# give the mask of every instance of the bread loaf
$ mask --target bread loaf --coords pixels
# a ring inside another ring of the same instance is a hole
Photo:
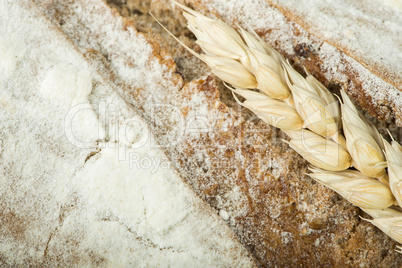
[[[57,45],[46,48],[72,51],[93,72],[92,91],[87,96],[97,116],[102,118],[102,112],[96,104],[106,99],[118,106],[125,117],[136,113],[150,130],[149,147],[142,147],[141,156],[164,153],[172,168],[162,172],[156,181],[168,189],[152,188],[154,175],[125,167],[101,144],[113,142],[113,137],[101,137],[89,151],[62,143],[61,149],[57,146],[64,137],[63,129],[58,128],[49,134],[60,138],[38,142],[43,149],[39,155],[52,155],[56,149],[58,157],[54,165],[55,172],[43,177],[57,180],[66,169],[60,169],[61,165],[69,164],[74,174],[66,175],[61,182],[67,185],[71,179],[76,187],[65,186],[72,192],[59,201],[48,186],[41,188],[30,175],[48,171],[48,165],[38,166],[38,173],[33,173],[32,162],[23,173],[20,149],[14,151],[9,144],[21,141],[31,142],[41,135],[39,128],[18,131],[25,139],[1,135],[3,152],[0,157],[8,160],[1,166],[6,177],[14,176],[2,190],[8,214],[1,215],[4,241],[3,248],[19,245],[30,247],[36,241],[37,249],[34,253],[22,250],[0,256],[0,260],[10,266],[28,260],[33,264],[65,265],[69,263],[88,264],[122,264],[175,265],[254,266],[373,266],[400,267],[402,259],[394,250],[396,243],[370,224],[358,218],[366,215],[333,192],[305,176],[308,164],[282,141],[285,137],[282,132],[264,123],[248,111],[238,106],[230,93],[205,65],[183,49],[148,15],[150,11],[188,46],[200,52],[179,9],[169,1],[135,1],[111,0],[107,3],[99,0],[59,1],[48,0],[26,5],[21,0],[4,6],[14,8],[9,18],[26,16],[45,24],[48,38],[58,32]],[[387,127],[397,139],[401,141],[402,109],[397,73],[370,62],[370,57],[362,57],[362,53],[352,53],[308,24],[303,24],[305,13],[281,2],[201,0],[184,3],[209,16],[219,18],[234,26],[236,22],[254,30],[292,62],[302,72],[304,67],[336,93],[344,87],[383,133]],[[136,200],[130,198],[130,191],[156,204],[190,204],[188,211],[179,206],[172,212],[179,215],[170,222],[167,213],[158,214],[158,207],[135,205]],[[27,240],[28,210],[30,218],[45,219],[51,231]],[[22,199],[35,200],[36,206],[26,206],[17,201],[18,194],[9,190],[18,180],[35,185],[30,192],[20,186]],[[49,219],[36,208],[46,203],[34,197],[38,193],[46,193],[51,202],[44,211],[52,211],[56,216]],[[31,124],[48,130],[52,124],[59,123],[65,110],[60,110],[55,119]],[[28,67],[23,70],[29,82],[36,76],[39,84],[44,80],[44,72],[32,73]],[[101,253],[98,244],[88,243],[92,241],[113,241],[111,250]],[[51,104],[56,98],[66,110],[71,103],[66,104],[65,98],[51,92]],[[27,27],[26,33],[35,32],[36,27],[17,20],[17,27]],[[46,46],[36,46],[34,42],[24,42],[30,50],[35,48],[38,54]],[[69,254],[62,258],[63,246],[57,241],[66,241]],[[119,248],[123,250],[122,262],[113,262]],[[26,119],[7,117],[7,122],[14,121],[23,126]],[[188,236],[187,240],[172,240],[173,233]],[[103,165],[111,175],[97,177]],[[123,235],[135,232],[133,245]],[[53,62],[67,62],[68,55],[62,58],[54,56]],[[32,145],[26,155],[33,157],[38,154]],[[133,183],[124,183],[125,192],[118,181],[133,178]],[[73,258],[76,248],[86,249],[77,258]],[[84,225],[83,234],[68,231]],[[11,233],[6,233],[11,221],[17,223]],[[181,253],[162,254],[156,253],[165,250]],[[198,225],[192,236],[188,229]],[[31,57],[20,62],[33,62],[35,58]],[[40,98],[46,90],[30,98]],[[27,100],[21,97],[17,103],[24,104]],[[132,146],[114,141],[124,148]],[[203,227],[209,224],[212,235]],[[17,86],[7,81],[9,89]],[[29,91],[27,83],[20,90]],[[151,215],[151,225],[144,216]],[[195,249],[199,249],[205,254],[197,255]],[[39,10],[49,19],[46,23]],[[69,243],[68,234],[75,234]],[[6,96],[10,99],[12,95],[8,89]],[[178,198],[166,197],[166,192]],[[180,254],[187,256],[182,263]],[[85,122],[77,128],[85,129]],[[206,250],[216,243],[211,252]],[[125,207],[132,204],[133,211]],[[176,220],[184,222],[175,226]]]

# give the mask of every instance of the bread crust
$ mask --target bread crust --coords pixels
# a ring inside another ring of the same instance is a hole
[[[52,21],[65,21],[61,27],[81,49],[96,44],[93,49],[101,51],[105,61],[115,68],[104,68],[109,73],[110,81],[120,88],[127,102],[134,106],[152,127],[159,145],[171,145],[164,148],[166,154],[183,178],[187,180],[197,194],[220,214],[228,213],[227,223],[234,231],[239,239],[254,255],[261,266],[321,266],[342,267],[363,264],[370,266],[402,266],[402,258],[394,252],[395,242],[368,223],[359,218],[363,213],[329,190],[315,183],[304,175],[308,164],[282,141],[285,136],[277,130],[257,120],[232,103],[219,82],[212,75],[194,79],[189,74],[183,75],[173,59],[184,59],[189,57],[183,50],[170,47],[171,42],[152,32],[152,26],[147,27],[149,21],[145,21],[142,30],[130,16],[135,10],[120,3],[117,10],[122,14],[128,13],[122,27],[130,31],[135,27],[144,33],[139,33],[153,49],[152,59],[156,59],[165,70],[160,87],[140,86],[124,79],[119,67],[136,68],[135,59],[117,56],[130,55],[130,51],[118,46],[111,50],[104,48],[99,29],[89,27],[90,17],[79,22],[73,32],[69,32],[69,23],[74,24],[74,16],[60,5]],[[267,28],[254,29],[272,45],[297,64],[305,66],[313,75],[336,91],[341,85],[347,84],[349,93],[367,110],[373,113],[377,118],[391,120],[393,112],[397,120],[401,120],[400,107],[396,107],[387,98],[374,100],[362,77],[362,73],[375,78],[359,65],[353,65],[355,61],[335,48],[324,47],[339,58],[338,76],[330,76],[334,70],[329,70],[326,61],[328,56],[319,52],[325,44],[291,21],[284,19],[291,29],[284,44],[274,39],[274,30]],[[229,23],[242,22],[228,18],[207,1],[186,1],[196,10],[217,16]],[[180,12],[165,1],[156,1],[149,8],[155,8],[157,13],[180,17]],[[187,125],[195,128],[195,132],[185,132],[173,146],[170,142],[179,134],[177,116],[183,118]],[[192,64],[187,63],[182,66],[193,66],[195,70],[207,72],[199,61]],[[163,103],[159,112],[149,106],[149,100]],[[82,42],[88,33],[83,30],[89,28],[91,34],[88,43]],[[180,27],[177,31],[184,38],[188,32]],[[205,119],[205,129],[198,127],[204,122],[196,117]],[[270,6],[265,11],[278,12]],[[374,79],[379,87],[385,83]],[[291,42],[294,53],[286,45]],[[186,40],[195,47],[194,40]],[[119,66],[118,60],[127,63]],[[146,8],[140,12],[145,16]],[[149,68],[150,73],[156,69]],[[119,18],[117,11],[114,15]]]

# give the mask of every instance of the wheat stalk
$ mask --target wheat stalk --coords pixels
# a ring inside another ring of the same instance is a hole
[[[255,34],[250,34],[239,26],[239,33],[221,20],[214,20],[176,2],[184,10],[183,14],[188,19],[188,27],[197,37],[196,43],[200,46],[205,54],[197,54],[173,35],[176,40],[194,55],[207,64],[215,75],[230,85],[236,101],[253,112],[265,122],[281,129],[291,138],[286,142],[312,165],[310,177],[332,189],[353,204],[361,208],[373,218],[369,221],[399,243],[402,243],[402,213],[389,207],[396,204],[402,207],[402,148],[394,139],[391,145],[382,138],[377,129],[359,113],[345,92],[341,91],[342,102],[339,97],[340,105],[327,88],[306,71],[307,76],[303,78],[281,55]],[[235,95],[241,95],[246,101],[241,102]],[[358,170],[348,170],[351,166]],[[161,23],[160,25],[170,33]],[[345,137],[341,132],[342,127]],[[402,252],[400,247],[398,252]]]

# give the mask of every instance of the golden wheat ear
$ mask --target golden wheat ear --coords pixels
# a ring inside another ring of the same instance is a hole
[[[395,197],[402,206],[402,152],[402,148],[394,139],[391,145],[385,144],[376,128],[360,114],[344,90],[340,91],[343,101],[337,102],[332,93],[306,70],[306,79],[296,71],[287,60],[255,34],[252,35],[239,26],[240,34],[222,21],[210,19],[176,2],[174,2],[184,10],[183,14],[188,20],[188,27],[197,37],[197,42],[205,54],[197,54],[166,29],[158,20],[154,19],[185,48],[209,66],[214,74],[219,77],[232,92],[235,99],[239,104],[249,109],[265,122],[281,129],[290,137],[290,141],[284,141],[310,163],[315,167],[309,176],[337,192],[345,198],[371,215],[374,219],[369,221],[398,242],[402,242],[402,213],[386,207],[396,204]],[[242,103],[236,95],[241,95],[245,99]],[[352,166],[360,171],[347,170]],[[345,138],[340,131],[343,125]],[[388,183],[388,173],[390,177],[390,189]],[[402,252],[402,248],[398,248],[398,252]],[[229,87],[226,83],[230,84],[234,87]]]

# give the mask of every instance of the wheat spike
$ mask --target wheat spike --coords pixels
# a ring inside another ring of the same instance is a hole
[[[380,178],[384,176],[386,164],[384,156],[382,152],[382,142],[377,142],[380,136],[378,132],[372,124],[362,119],[362,115],[358,111],[344,91],[342,89],[341,93],[344,104],[341,103],[342,118],[347,147],[354,161],[354,166],[364,174],[370,177]]]
[[[197,43],[207,55],[212,55],[220,57],[225,57],[240,61],[244,66],[249,66],[248,61],[247,51],[239,34],[235,30],[225,23],[219,20],[213,20],[177,2],[174,3],[179,6],[184,10],[183,14],[188,21],[188,28],[194,33],[197,38]]]
[[[244,65],[233,59],[229,58],[213,56],[202,54],[198,56],[202,60],[211,68],[213,73],[224,81],[226,81],[229,83],[241,88],[255,88],[257,84],[255,77],[244,67]]]
[[[281,101],[271,98],[266,95],[261,93],[243,89],[232,89],[233,92],[247,99],[242,103],[235,97],[236,101],[241,105],[247,108],[257,115],[260,119],[269,124],[284,130],[294,130],[301,129],[303,125],[303,121],[297,112],[294,108]]]
[[[257,88],[270,97],[275,99],[284,100],[288,99],[291,95],[289,89],[286,84],[285,75],[281,66],[283,63],[283,58],[279,57],[273,50],[267,50],[267,46],[264,46],[262,40],[258,40],[250,34],[240,27],[239,28],[242,36],[248,47],[248,54],[250,61],[252,73],[255,75],[257,82]]]
[[[335,191],[354,205],[361,208],[372,209],[380,209],[387,208],[395,204],[395,199],[390,189],[384,184],[374,179],[368,177],[359,172],[350,170],[338,172],[332,172],[314,168],[309,168],[313,173],[308,175],[317,181],[325,185]]]
[[[285,141],[290,147],[296,151],[301,155],[314,166],[327,170],[334,171],[341,171],[346,169],[350,167],[351,162],[351,158],[349,154],[345,148],[334,142],[310,131],[305,129],[297,131],[285,131],[291,138],[290,142]]]
[[[286,80],[288,85],[291,89],[296,108],[300,115],[305,121],[304,127],[318,134],[328,138],[332,136],[338,135],[339,125],[339,107],[334,96],[327,90],[323,90],[322,85],[314,78],[309,74],[306,79],[293,69],[287,61],[284,65],[286,72]]]
[[[320,82],[307,72],[306,79],[301,75],[277,52],[260,38],[249,33],[239,27],[240,34],[222,21],[208,18],[176,2],[175,3],[185,10],[184,15],[188,20],[188,27],[197,37],[197,42],[206,54],[197,54],[172,35],[175,39],[193,54],[211,67],[213,73],[236,88],[231,88],[237,102],[252,111],[265,122],[281,129],[291,138],[288,144],[311,164],[319,169],[313,167],[311,177],[332,189],[373,217],[369,222],[375,225],[396,241],[402,243],[402,212],[387,208],[395,203],[395,198],[402,206],[402,177],[402,147],[394,140],[391,144],[384,142],[376,128],[359,113],[345,92],[341,91],[343,102],[340,107],[333,95]],[[388,167],[391,190],[388,186],[386,167]],[[352,165],[360,171],[346,170]],[[241,103],[236,94],[246,99]],[[342,125],[345,137],[340,133]],[[379,178],[380,182],[372,178]],[[260,92],[252,90],[257,88]]]
[[[165,27],[151,14],[151,15],[160,25],[164,29],[178,42],[185,48],[195,56],[201,60],[205,63],[211,68],[213,73],[221,79],[237,87],[244,88],[255,88],[257,84],[255,77],[248,70],[243,64],[236,60],[230,57],[226,57],[217,55],[212,55],[213,50],[206,54],[199,54],[194,51],[186,45],[180,40],[176,37]],[[210,26],[212,27],[215,25],[211,19],[206,20],[208,21],[212,21]],[[231,30],[230,33],[225,36],[230,40],[230,36],[232,32]],[[205,17],[200,14],[194,11],[192,12],[196,13],[200,16]],[[240,55],[234,58],[242,58]],[[187,8],[185,9],[192,10]],[[248,57],[245,58],[248,60]]]

